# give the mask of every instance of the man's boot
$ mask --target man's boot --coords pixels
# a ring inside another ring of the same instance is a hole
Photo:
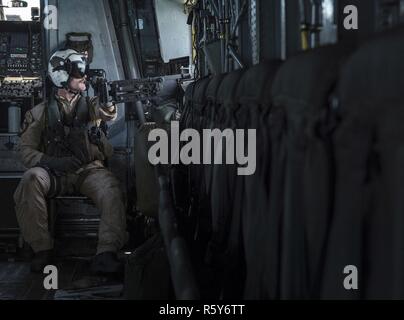
[[[47,250],[45,251],[40,251],[36,253],[35,254],[31,262],[31,271],[35,273],[43,273],[43,271],[46,266],[51,264],[52,260],[52,250]]]
[[[91,271],[94,273],[103,274],[113,274],[122,273],[124,268],[123,269],[123,264],[118,258],[116,253],[114,252],[103,252],[103,253],[96,255],[93,259],[91,267]]]

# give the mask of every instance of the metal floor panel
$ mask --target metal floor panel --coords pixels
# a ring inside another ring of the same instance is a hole
[[[42,285],[43,279],[40,275],[32,274],[30,271],[30,267],[29,263],[21,262],[0,262],[0,300],[12,300],[31,299],[38,300],[46,298],[50,293],[44,290]]]
[[[103,277],[98,277],[91,274],[89,270],[89,259],[64,259],[55,263],[58,269],[59,290],[46,290],[43,286],[44,275],[40,274],[34,274],[30,272],[30,262],[14,262],[0,261],[0,300],[28,300],[81,299],[98,299],[112,300],[121,299],[122,291],[122,283],[109,280]]]

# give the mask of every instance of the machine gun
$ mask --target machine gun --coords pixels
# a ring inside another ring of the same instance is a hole
[[[134,102],[136,107],[136,112],[141,123],[145,123],[151,115],[150,109],[157,103],[175,97],[179,82],[184,77],[181,75],[174,75],[140,79],[109,81],[107,80],[105,71],[101,69],[90,69],[88,73],[89,82],[94,91],[94,95],[99,97],[101,103],[116,103],[114,104]]]

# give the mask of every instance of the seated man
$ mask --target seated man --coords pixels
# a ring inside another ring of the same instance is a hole
[[[122,266],[116,254],[127,241],[126,222],[126,210],[119,182],[110,171],[105,168],[103,162],[112,155],[113,149],[100,127],[101,122],[115,120],[117,116],[117,108],[114,104],[100,105],[98,97],[88,98],[81,95],[86,89],[86,56],[70,49],[55,52],[50,60],[48,70],[49,76],[56,88],[49,101],[38,105],[26,113],[21,135],[19,150],[23,164],[29,169],[24,175],[14,195],[17,217],[24,240],[31,246],[35,254],[30,267],[33,272],[43,272],[43,268],[51,262],[53,245],[53,241],[48,228],[47,198],[65,194],[80,193],[90,198],[101,212],[97,253],[93,261],[92,268],[93,272],[108,273],[120,272]]]

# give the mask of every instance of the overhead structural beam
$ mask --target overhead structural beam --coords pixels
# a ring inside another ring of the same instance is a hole
[[[122,38],[124,52],[126,60],[125,63],[127,67],[127,75],[126,75],[128,79],[136,79],[141,78],[141,75],[137,57],[135,52],[128,22],[128,10],[126,0],[118,0],[119,6],[120,20],[119,27]]]
[[[126,79],[137,79],[141,78],[141,74],[137,56],[134,47],[132,39],[128,22],[128,9],[126,0],[118,0],[119,8],[119,14],[120,18],[119,29],[121,35],[123,48],[126,61],[125,62],[125,67]],[[136,113],[141,123],[145,123],[144,111],[141,103],[137,102],[135,106]]]

